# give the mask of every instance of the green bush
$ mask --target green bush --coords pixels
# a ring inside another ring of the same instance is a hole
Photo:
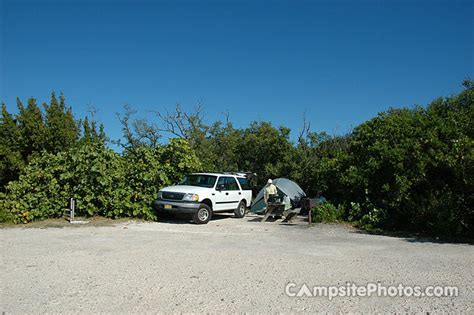
[[[328,202],[324,202],[326,203],[319,204],[312,209],[312,222],[337,222],[343,220],[344,211],[344,207],[341,205],[337,206],[337,207],[332,204]]]
[[[99,144],[91,144],[56,154],[52,154],[44,152],[38,157],[34,158],[25,168],[17,181],[10,182],[6,189],[4,208],[14,216],[14,222],[26,222],[62,216],[68,205],[68,200],[72,197],[76,199],[76,214],[80,216],[107,215],[111,209],[117,206],[116,202],[124,197],[121,177],[123,170],[119,155]]]
[[[351,207],[349,213],[348,220],[356,224],[360,228],[371,231],[379,231],[387,218],[386,212],[373,206],[370,202],[366,201],[366,202],[362,204],[351,202]]]
[[[350,150],[351,154],[346,167],[342,174],[334,173],[333,178],[340,178],[342,187],[346,187],[346,198],[360,204],[359,214],[353,215],[353,219],[369,227],[390,230],[402,230],[448,236],[467,236],[474,237],[473,177],[474,171],[474,130],[473,126],[474,108],[474,90],[472,84],[466,83],[466,90],[455,96],[433,101],[427,108],[417,107],[410,109],[391,109],[360,125],[353,131]]]
[[[180,179],[185,173],[198,170],[200,165],[194,153],[184,140],[173,140],[167,145],[153,149],[148,147],[137,148],[132,154],[123,157],[107,148],[101,143],[92,143],[57,154],[45,153],[29,162],[17,181],[10,182],[6,189],[6,193],[0,195],[0,205],[2,209],[0,220],[21,223],[44,219],[61,217],[71,197],[76,199],[76,216],[92,216],[97,215],[114,218],[123,217],[134,217],[152,220],[156,218],[150,204],[160,188]]]
[[[6,198],[6,196],[4,193],[0,192],[0,222],[14,222],[15,220],[16,219],[14,214],[10,211],[9,212],[10,207],[9,203]]]

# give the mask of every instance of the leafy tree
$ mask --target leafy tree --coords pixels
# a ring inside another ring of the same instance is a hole
[[[71,108],[66,107],[64,95],[60,95],[59,102],[53,91],[50,104],[43,104],[44,114],[34,98],[29,98],[26,108],[18,97],[17,99],[18,115],[13,115],[7,112],[6,105],[2,103],[2,119],[0,125],[0,131],[2,135],[0,142],[0,159],[1,163],[0,190],[3,190],[9,181],[17,179],[21,170],[31,159],[40,154],[43,150],[53,153],[64,151],[81,143],[89,143],[94,141],[105,142],[105,135],[102,124],[97,129],[97,124],[94,120],[81,122],[75,120]],[[79,141],[81,125],[84,129],[83,140]]]
[[[212,171],[224,172],[225,171],[235,171],[244,170],[239,168],[239,162],[241,159],[241,154],[243,134],[242,130],[235,129],[232,124],[228,119],[225,123],[219,122],[215,122],[209,129],[209,135],[206,140],[206,150],[199,155],[200,158],[203,162]]]
[[[46,146],[47,139],[46,138],[46,128],[43,115],[34,98],[29,98],[26,109],[18,97],[17,100],[17,105],[20,113],[16,117],[20,133],[22,157],[26,162],[33,153],[41,152]]]
[[[239,169],[244,170],[249,170],[258,174],[258,184],[263,185],[268,178],[275,178],[287,173],[284,169],[292,155],[293,147],[289,139],[290,129],[283,127],[275,128],[268,122],[252,122],[249,127],[243,130],[242,139],[239,144]]]
[[[341,181],[341,177],[345,169],[349,155],[350,143],[350,136],[331,136],[324,132],[320,133],[310,132],[305,136],[300,138],[293,157],[290,176],[303,187],[304,191],[310,196],[314,196],[321,192],[328,198],[336,202],[343,202],[347,197],[347,188]]]
[[[0,123],[0,187],[3,188],[8,182],[17,178],[17,175],[24,165],[24,161],[21,152],[21,134],[16,121],[12,114],[7,111],[6,105],[2,102],[2,115]]]
[[[84,120],[79,122],[79,124],[82,128],[82,136],[79,142],[79,143],[84,144],[89,144],[97,142],[101,143],[105,143],[106,139],[106,137],[103,124],[100,124],[98,128],[97,126],[97,122],[93,119],[90,123],[87,115]]]
[[[351,147],[351,161],[344,178],[354,201],[367,204],[366,197],[372,206],[362,210],[359,215],[370,214],[371,208],[384,210],[382,217],[377,219],[377,226],[382,228],[421,231],[434,234],[453,235],[472,235],[473,225],[472,182],[469,177],[472,172],[474,143],[472,136],[473,98],[472,88],[468,88],[457,96],[435,100],[427,108],[417,107],[413,109],[392,109],[357,127],[354,132]]]
[[[43,104],[45,112],[45,119],[46,135],[45,148],[48,152],[55,153],[64,151],[77,144],[79,136],[79,129],[78,124],[75,120],[71,108],[66,107],[64,95],[60,95],[59,103],[54,92],[51,94],[51,100],[50,104]]]

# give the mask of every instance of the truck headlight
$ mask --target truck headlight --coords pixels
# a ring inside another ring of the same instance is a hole
[[[162,193],[160,190],[158,193],[158,198],[157,196],[158,199],[162,199]]]
[[[197,201],[199,200],[199,196],[196,194],[186,193],[183,198],[182,200],[187,201]]]

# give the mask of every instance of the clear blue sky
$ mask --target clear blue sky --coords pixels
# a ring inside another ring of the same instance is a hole
[[[473,77],[474,1],[155,1],[18,1],[0,0],[0,101],[5,101],[10,111],[15,112],[15,97],[25,100],[32,95],[41,103],[48,100],[52,90],[64,92],[68,103],[79,117],[84,116],[91,104],[98,109],[98,119],[104,123],[108,134],[117,139],[121,133],[115,115],[124,103],[130,103],[143,116],[152,117],[149,111],[173,107],[177,101],[189,108],[201,101],[210,120],[222,117],[221,113],[229,112],[231,120],[239,127],[247,126],[251,120],[268,120],[277,125],[283,124],[296,131],[301,127],[302,115],[305,110],[314,130],[342,133],[391,106],[425,105],[434,98],[460,92],[463,78]]]

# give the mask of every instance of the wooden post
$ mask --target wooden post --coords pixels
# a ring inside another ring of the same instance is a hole
[[[74,198],[71,198],[70,201],[70,222],[73,222],[74,221],[75,211],[75,202]]]
[[[312,222],[312,209],[313,208],[309,207],[308,216],[308,218],[309,226]],[[311,204],[310,205],[311,207]]]

